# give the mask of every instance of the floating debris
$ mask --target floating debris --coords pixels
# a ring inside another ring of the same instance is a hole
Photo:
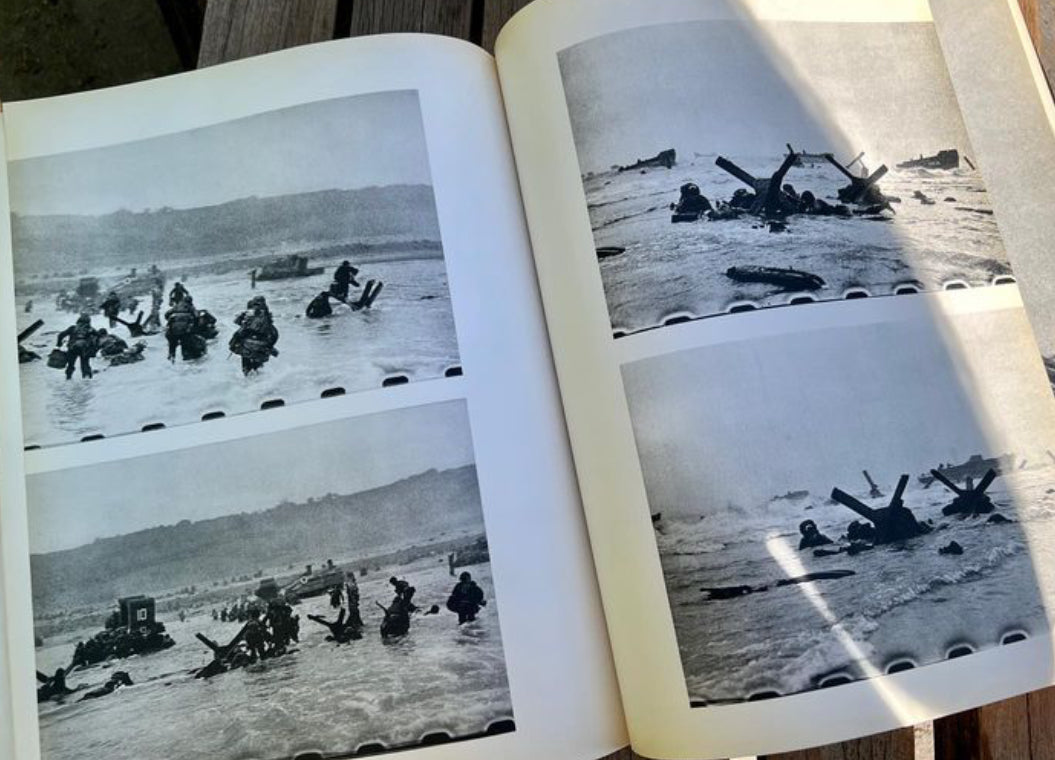
[[[938,153],[931,156],[924,156],[921,154],[918,158],[905,161],[896,165],[898,169],[916,169],[914,168],[945,170],[950,170],[959,168],[960,162],[960,155],[957,149],[940,150]]]
[[[629,165],[616,167],[618,172],[622,172],[647,168],[657,168],[661,167],[669,169],[673,167],[676,163],[676,153],[675,149],[667,149],[660,152],[651,158],[643,159],[639,159],[634,163]]]
[[[734,266],[727,269],[725,275],[734,281],[748,283],[761,283],[775,285],[785,290],[817,290],[825,287],[826,283],[820,276],[812,273],[794,269],[750,265],[748,266]]]

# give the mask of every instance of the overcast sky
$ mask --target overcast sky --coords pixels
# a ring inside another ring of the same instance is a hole
[[[772,155],[784,152],[787,141],[799,149],[834,152],[846,160],[866,150],[868,166],[894,162],[952,147],[971,152],[933,24],[927,23],[829,23],[783,22],[746,25],[743,21],[702,21],[633,29],[590,40],[561,52],[559,58],[582,171],[598,171],[673,147],[683,154]]]
[[[297,502],[331,493],[350,494],[378,487],[433,468],[443,470],[474,463],[466,406],[460,400],[370,415],[174,452],[32,476],[27,480],[30,522],[30,552],[42,553],[84,545],[97,538],[119,535],[150,527],[268,509],[285,500]]]
[[[960,339],[973,353],[955,358],[940,331],[928,322],[903,322],[823,330],[689,350],[625,365],[623,374],[652,511],[701,514],[730,504],[748,508],[791,490],[807,489],[815,496],[827,496],[835,485],[848,490],[864,487],[861,470],[867,468],[885,490],[904,472],[914,476],[942,462],[961,462],[972,454],[1001,455],[1005,442],[991,432],[998,422],[1019,455],[1039,456],[1052,440],[1055,406],[1021,309],[955,317],[963,331]]]
[[[413,183],[431,184],[424,130],[416,91],[394,91],[335,99],[272,111],[216,125],[130,143],[9,163],[11,209],[19,214],[104,214],[120,209],[135,211],[166,206],[180,208],[212,205],[247,196],[269,196],[327,189],[350,189],[374,185]]]

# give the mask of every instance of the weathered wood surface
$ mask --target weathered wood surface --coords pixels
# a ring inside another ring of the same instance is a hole
[[[915,744],[913,730],[909,728],[880,734],[846,742],[801,751],[764,756],[758,760],[913,760],[915,751]]]
[[[422,32],[440,34],[470,40],[473,29],[473,0],[363,0],[352,0],[350,36],[394,32]]]
[[[393,32],[429,32],[468,39],[491,51],[500,29],[512,15],[531,0],[287,0],[281,3],[259,0],[208,0],[198,64],[202,66],[334,37]],[[935,760],[1055,760],[1055,690],[1049,689],[936,721],[934,725]],[[818,748],[769,756],[763,760],[913,760],[916,752],[912,729],[905,729]],[[1050,82],[1055,74],[1055,0],[1018,0]],[[636,760],[640,756],[624,749],[602,760]]]
[[[304,44],[332,39],[334,35],[338,0],[284,0],[277,2],[270,0],[207,0],[198,63],[201,67]]]

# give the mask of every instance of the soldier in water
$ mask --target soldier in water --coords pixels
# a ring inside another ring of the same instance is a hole
[[[459,581],[451,592],[447,602],[447,608],[458,615],[458,625],[475,620],[479,611],[486,603],[482,589],[473,581],[470,572],[462,572],[459,577]]]
[[[331,286],[331,291],[334,296],[343,301],[347,300],[350,284],[359,287],[359,283],[354,279],[359,270],[352,266],[349,261],[345,260],[337,268],[334,273],[334,280]]]
[[[670,208],[675,214],[699,217],[713,209],[710,202],[701,192],[699,188],[694,182],[684,183],[680,188],[680,196],[677,204],[671,204]]]
[[[91,317],[87,314],[81,314],[76,323],[59,333],[56,344],[59,348],[67,340],[65,375],[67,380],[72,378],[76,365],[79,363],[82,378],[89,379],[93,376],[90,360],[98,348],[98,337],[91,325]]]
[[[242,371],[245,376],[260,369],[272,356],[277,356],[278,352],[275,346],[279,337],[279,333],[273,322],[271,313],[263,296],[255,296],[247,302],[247,309],[236,317],[235,322],[239,329],[233,335],[229,343],[229,350],[241,357]]]
[[[322,291],[309,303],[306,309],[306,317],[314,319],[327,317],[333,315],[333,310],[330,302],[331,294],[326,291]]]
[[[112,328],[116,326],[121,309],[121,300],[114,291],[110,291],[104,301],[99,305],[105,317],[109,320],[109,326]]]
[[[821,533],[813,520],[805,520],[800,524],[799,528],[801,536],[799,547],[800,551],[807,548],[814,548],[834,543],[831,539]]]
[[[173,306],[181,302],[189,294],[188,292],[181,282],[176,282],[171,290],[169,294],[169,305]]]
[[[189,295],[184,295],[165,313],[166,327],[165,334],[168,344],[168,360],[174,363],[177,346],[181,349],[181,355],[183,359],[194,358],[195,351],[192,342],[197,324],[197,315],[192,300]]]

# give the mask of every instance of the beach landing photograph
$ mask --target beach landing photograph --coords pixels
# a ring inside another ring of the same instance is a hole
[[[976,162],[932,21],[885,23],[814,22],[729,18],[635,28],[592,39],[563,50],[558,58],[611,327],[615,337],[704,317],[776,306],[799,305],[820,301],[997,285],[1014,281],[980,167]]]
[[[453,400],[179,450],[31,475],[27,482],[40,741],[44,760],[100,760],[155,757],[160,746],[170,760],[283,760],[308,752],[344,757],[515,731],[485,525],[465,403]]]
[[[462,374],[419,95],[402,89],[307,103],[147,139],[13,161],[9,165],[15,295],[25,446],[37,448],[168,427],[364,390]]]
[[[622,374],[689,699],[694,707],[752,701],[831,687],[919,667],[1048,634],[1055,581],[1055,406],[1022,309],[998,309],[943,317],[916,310],[913,315],[688,349],[623,365]]]

